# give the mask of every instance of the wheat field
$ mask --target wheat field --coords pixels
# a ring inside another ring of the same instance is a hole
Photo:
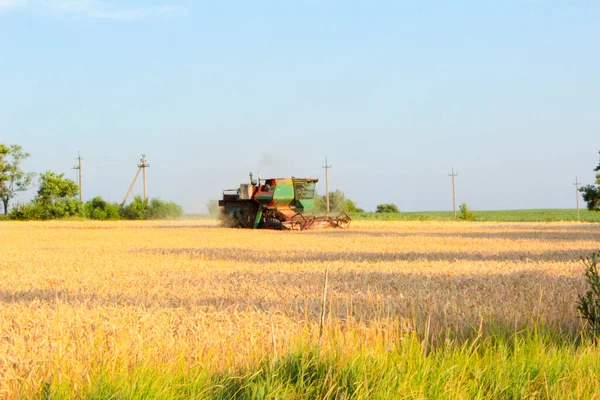
[[[46,384],[68,384],[74,392],[91,385],[98,373],[121,373],[145,366],[157,367],[162,371],[191,369],[200,365],[213,371],[226,371],[283,355],[310,341],[325,347],[345,346],[349,348],[394,347],[406,332],[426,330],[432,344],[443,340],[467,338],[492,322],[497,326],[516,327],[536,321],[560,332],[576,332],[582,327],[575,308],[577,295],[585,290],[581,257],[599,249],[600,232],[596,225],[572,223],[352,222],[350,229],[297,232],[258,231],[221,228],[213,221],[133,222],[2,222],[0,228],[0,396],[10,398],[39,393]],[[322,311],[324,315],[324,334],[318,338]],[[323,295],[326,268],[328,285],[324,304]]]

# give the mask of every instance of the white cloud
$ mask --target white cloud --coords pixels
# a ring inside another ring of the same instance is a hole
[[[27,5],[27,1],[25,0],[0,0],[0,12],[20,7]]]
[[[34,12],[40,12],[45,13],[49,12],[70,15],[77,15],[100,19],[125,20],[131,20],[146,19],[156,17],[170,17],[187,15],[187,11],[184,7],[169,5],[146,7],[138,7],[126,8],[114,5],[104,1],[96,0],[0,0],[0,12],[20,8],[27,9]]]

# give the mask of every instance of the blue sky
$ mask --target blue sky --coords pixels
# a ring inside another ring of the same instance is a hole
[[[451,182],[448,173],[455,167],[457,199],[475,209],[572,208],[575,204],[574,178],[592,184],[598,159],[600,119],[600,3],[593,1],[480,1],[426,2],[313,0],[295,1],[218,1],[0,0],[0,142],[21,144],[32,156],[23,167],[31,171],[55,170],[75,179],[74,163],[79,150],[84,160],[84,199],[98,195],[121,202],[134,176],[141,153],[148,155],[148,195],[182,204],[187,212],[202,212],[207,199],[218,199],[222,190],[246,181],[248,172],[260,170],[263,176],[307,176],[324,178],[324,157],[330,160],[330,189],[341,189],[362,208],[374,209],[376,204],[394,202],[404,211],[452,209]],[[32,196],[32,191],[18,198],[24,201]]]

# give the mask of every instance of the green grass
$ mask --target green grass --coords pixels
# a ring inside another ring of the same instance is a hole
[[[394,343],[369,343],[360,348],[347,349],[341,344],[325,352],[320,351],[315,344],[301,348],[279,359],[268,359],[248,367],[222,372],[211,372],[199,366],[186,370],[165,371],[153,366],[138,366],[120,371],[94,371],[88,384],[76,388],[67,382],[44,383],[37,397],[59,399],[79,398],[90,399],[369,399],[452,399],[591,398],[600,392],[600,361],[598,344],[588,338],[571,338],[535,327],[531,330],[507,334],[501,332],[479,336],[459,344],[449,340],[428,351],[421,337],[413,333]]]
[[[475,221],[503,222],[544,222],[567,221],[577,221],[577,211],[574,209],[530,209],[526,210],[513,210],[481,211],[473,210],[475,215]],[[426,221],[437,221],[454,220],[453,212],[403,212],[396,214],[386,214],[373,212],[355,213],[350,213],[351,219],[356,220]],[[580,209],[580,220],[584,222],[600,222],[600,212],[595,212],[584,209]]]
[[[491,210],[481,211],[473,210],[475,216],[474,221],[503,222],[540,222],[577,221],[577,211],[574,209],[527,209],[525,210]],[[454,220],[453,211],[428,211],[421,212],[381,213],[371,212],[349,213],[353,220],[410,221],[449,221]],[[580,209],[580,221],[585,222],[600,222],[600,212],[595,212],[584,209]],[[215,217],[207,214],[186,214],[183,219],[192,220],[198,220],[215,219]]]

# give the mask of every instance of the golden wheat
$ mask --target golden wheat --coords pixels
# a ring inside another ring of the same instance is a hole
[[[580,324],[573,303],[585,287],[579,257],[598,249],[600,233],[595,225],[558,223],[546,224],[513,224],[434,222],[355,222],[349,230],[283,232],[224,229],[211,222],[188,221],[184,222],[68,222],[28,223],[4,222],[0,226],[0,397],[36,390],[44,381],[68,382],[75,387],[88,384],[96,370],[115,371],[146,364],[169,368],[189,368],[198,364],[219,370],[251,363],[277,351],[281,355],[299,341],[312,339],[318,329],[325,266],[329,267],[328,344],[383,345],[401,336],[403,328],[430,319],[432,332],[462,334],[484,321],[512,325],[536,319],[561,330],[577,330]]]

